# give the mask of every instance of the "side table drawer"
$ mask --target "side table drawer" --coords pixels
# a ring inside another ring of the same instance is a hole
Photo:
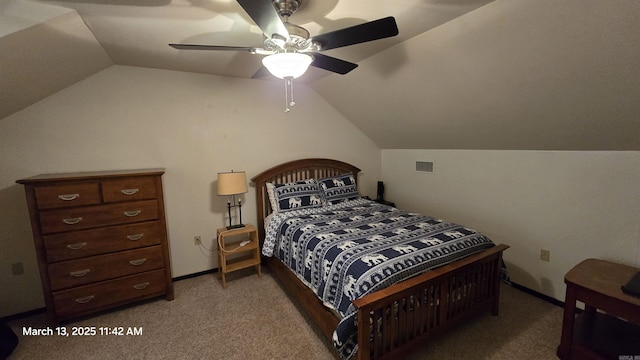
[[[129,225],[117,226],[87,230],[44,236],[44,242],[47,259],[48,263],[108,253],[118,251],[144,247],[148,246],[161,244],[162,236],[162,230],[159,221],[149,221],[151,222],[138,223]]]
[[[157,197],[154,178],[150,177],[132,177],[134,178],[129,178],[113,180],[106,180],[102,182],[102,194],[104,201],[108,203],[112,202],[116,202],[140,200],[153,199]]]
[[[101,204],[101,196],[98,182],[91,182],[89,183],[84,183],[61,185],[35,187],[34,191],[38,208],[42,209],[57,208]]]
[[[40,212],[40,221],[43,234],[78,230],[109,225],[123,224],[158,219],[158,205],[156,200],[141,201],[68,209],[53,210]]]
[[[154,246],[152,247],[125,251],[109,254],[96,256],[50,264],[48,268],[49,272],[51,287],[54,290],[58,290],[87,284],[142,272],[158,269],[163,267],[163,256],[161,246]]]
[[[56,315],[61,318],[80,315],[131,301],[131,300],[148,298],[163,294],[166,288],[166,284],[164,278],[164,269],[149,272],[94,284],[68,290],[53,293],[53,299]]]

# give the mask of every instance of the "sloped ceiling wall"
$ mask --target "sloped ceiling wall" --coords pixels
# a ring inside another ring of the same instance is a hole
[[[19,1],[5,1],[0,8],[2,23],[0,30],[0,119],[20,110],[113,64],[111,60],[82,20],[74,10],[68,10],[58,7]]]
[[[640,1],[560,1],[550,0],[528,1],[498,0],[406,41],[360,63],[359,71],[350,75],[348,80],[332,77],[319,80],[311,86],[384,149],[504,149],[527,150],[640,150],[640,12]]]
[[[640,1],[565,0],[496,0],[359,62],[359,68],[346,76],[334,75],[324,76],[308,84],[383,149],[501,149],[522,150],[640,150],[640,70],[636,62],[640,55]],[[23,0],[0,0],[0,34],[0,119],[115,63],[75,10]],[[19,8],[26,4],[55,8],[46,18],[20,16],[20,29],[7,29],[7,15],[10,7],[32,15],[34,8]],[[457,3],[474,4],[469,0],[430,0],[425,2],[425,9],[441,4],[454,8]],[[108,2],[100,6],[130,6],[121,2]],[[136,66],[145,66],[145,57],[139,57]],[[411,12],[411,7],[404,8],[400,1],[397,5],[404,12]],[[298,106],[295,111],[304,111],[304,106]],[[79,0],[65,4],[87,3]],[[165,1],[156,5],[163,6],[172,2]],[[146,66],[159,67],[151,61]],[[403,22],[397,25],[403,33]]]

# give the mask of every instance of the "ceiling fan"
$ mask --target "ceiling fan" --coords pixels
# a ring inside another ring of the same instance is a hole
[[[168,44],[173,48],[183,50],[247,51],[252,54],[267,55],[262,61],[264,66],[255,73],[252,78],[257,78],[267,75],[265,69],[274,76],[285,80],[286,113],[294,105],[292,80],[304,74],[309,66],[313,66],[343,75],[356,68],[357,64],[319,53],[323,51],[390,37],[398,35],[398,29],[394,17],[388,17],[319,35],[313,36],[304,28],[289,22],[289,17],[297,11],[305,0],[236,0],[263,32],[266,38],[262,47],[224,46],[189,44]]]

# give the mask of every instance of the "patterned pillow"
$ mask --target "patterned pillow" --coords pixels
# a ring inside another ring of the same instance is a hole
[[[283,184],[274,184],[273,192],[277,201],[277,205],[278,211],[297,210],[297,209],[321,207],[323,204],[318,184],[315,179],[308,179],[306,180]]]
[[[342,174],[342,175],[324,178],[319,180],[320,187],[324,200],[330,205],[336,204],[348,200],[354,200],[360,197],[359,196],[356,182],[353,173]]]

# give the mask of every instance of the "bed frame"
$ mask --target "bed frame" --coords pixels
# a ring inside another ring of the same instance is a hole
[[[355,300],[354,304],[358,310],[358,350],[355,359],[398,359],[431,338],[479,313],[489,311],[498,316],[502,253],[509,247],[503,244],[491,248]],[[271,212],[265,182],[284,183],[313,178],[319,178],[351,172],[357,177],[360,169],[344,162],[329,159],[311,158],[288,162],[274,167],[252,178],[255,184],[258,210],[257,218],[261,244],[264,240],[264,218]],[[264,259],[273,274],[330,341],[339,321],[335,313],[325,307],[313,292],[308,288],[276,257],[269,257]]]

